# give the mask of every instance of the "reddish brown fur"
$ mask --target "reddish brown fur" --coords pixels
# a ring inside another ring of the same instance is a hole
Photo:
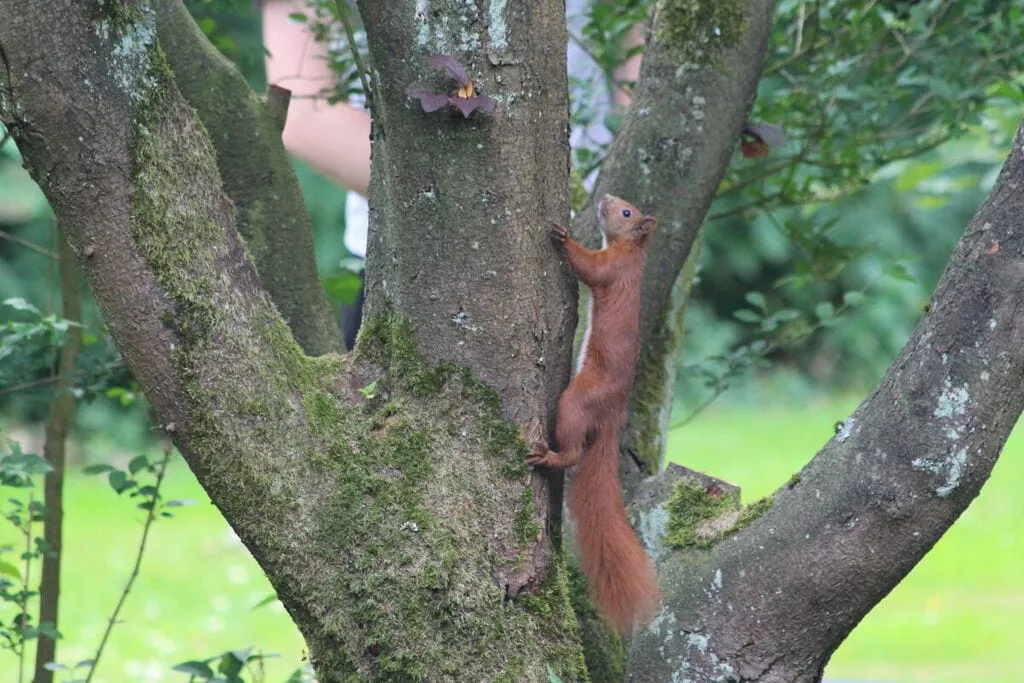
[[[620,632],[627,633],[634,624],[651,619],[661,598],[654,568],[628,522],[618,479],[618,430],[627,420],[627,403],[634,379],[638,345],[641,282],[651,235],[657,224],[655,217],[645,216],[626,201],[607,195],[599,202],[599,219],[608,244],[599,251],[588,250],[568,236],[564,228],[557,226],[552,230],[556,240],[564,241],[567,260],[578,277],[591,288],[593,305],[582,365],[557,403],[556,424],[557,453],[544,445],[529,457],[532,464],[565,469],[583,460],[569,492],[569,509],[575,521],[577,546],[596,606]]]

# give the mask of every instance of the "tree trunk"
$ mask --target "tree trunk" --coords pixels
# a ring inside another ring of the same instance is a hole
[[[45,432],[44,457],[53,469],[46,474],[44,481],[44,504],[46,511],[43,539],[46,547],[43,555],[39,595],[39,625],[48,624],[53,631],[58,629],[62,551],[64,477],[66,462],[66,445],[76,409],[76,397],[70,392],[76,382],[73,376],[78,355],[82,348],[83,336],[81,327],[71,327],[68,332],[68,338],[60,353],[58,364],[59,379],[55,386],[55,394]],[[82,312],[80,277],[73,252],[58,225],[54,229],[59,241],[59,269],[63,318],[80,324]],[[44,667],[48,663],[56,661],[56,640],[48,635],[42,635],[38,638],[33,683],[48,683],[53,680],[53,671]]]
[[[305,637],[320,680],[548,680],[552,670],[566,681],[586,680],[581,639],[562,556],[550,547],[548,483],[523,465],[526,448],[545,433],[555,400],[568,375],[576,299],[572,279],[547,239],[547,222],[568,219],[564,8],[562,2],[449,4],[406,0],[361,4],[370,42],[374,116],[367,320],[355,354],[309,357],[294,339],[239,233],[224,158],[180,90],[157,38],[156,13],[147,2],[91,3],[55,0],[45,8],[0,0],[0,112],[59,217],[111,331],[165,427],[218,507],[258,560]],[[633,680],[813,681],[848,630],[917,562],[978,492],[1022,406],[1024,347],[1014,313],[1021,277],[1022,139],[1019,135],[1007,167],[958,249],[927,317],[885,380],[801,474],[771,499],[741,513],[705,479],[680,478],[674,468],[641,488],[639,516],[645,540],[658,558],[666,599],[657,621],[634,639],[628,673]],[[644,349],[665,366],[678,331],[663,329],[677,312],[670,295],[695,238],[756,86],[771,7],[766,0],[658,4],[637,101],[596,188],[625,195],[661,217],[664,228],[645,286]],[[414,81],[455,90],[423,61],[431,52],[457,57],[495,110],[466,119],[443,111],[426,114],[404,91]],[[642,373],[637,402],[661,409],[666,385],[663,372]],[[274,200],[272,183],[257,188],[253,203]],[[696,509],[712,519],[693,524]]]
[[[473,317],[465,327],[467,360],[502,367],[483,351],[509,358],[502,388],[510,393],[505,402],[461,365],[423,361],[408,299],[377,297],[356,356],[311,358],[302,353],[268,295],[235,226],[233,205],[222,189],[214,147],[179,90],[156,36],[156,12],[145,2],[103,6],[69,0],[28,8],[5,7],[0,43],[3,54],[3,116],[60,219],[114,337],[166,429],[209,494],[265,571],[305,637],[320,680],[422,678],[456,680],[492,678],[498,671],[513,680],[547,681],[549,665],[566,680],[583,680],[582,659],[564,571],[550,551],[542,516],[548,499],[541,485],[531,486],[523,441],[503,413],[518,416],[536,439],[558,390],[546,373],[568,374],[572,308],[548,303],[549,315],[538,329],[521,317],[489,320],[486,335],[516,342],[516,348],[481,345]],[[532,243],[533,259],[499,258],[467,243],[464,250],[495,261],[481,276],[527,286],[507,268],[545,270],[569,300],[572,289],[545,237],[550,204],[535,204],[501,239],[517,249]],[[512,195],[499,206],[514,212],[530,203]],[[442,360],[438,345],[423,343],[430,361]],[[434,332],[462,320],[456,307]],[[456,138],[479,124],[471,121],[453,131]],[[564,102],[555,126],[564,135]],[[385,286],[370,269],[371,289]],[[526,61],[525,73],[548,73]],[[548,285],[535,279],[533,289],[546,292]],[[516,32],[542,28],[523,22]],[[561,10],[552,2],[544,19]],[[521,116],[532,115],[525,97]],[[493,238],[482,232],[478,247]]]

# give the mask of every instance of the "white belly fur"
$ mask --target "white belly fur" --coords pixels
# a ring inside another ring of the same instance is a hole
[[[574,375],[580,372],[583,366],[587,352],[592,328],[594,300],[592,290],[588,294],[588,302],[586,316],[586,326],[583,338],[577,359]],[[602,237],[602,249],[607,248],[607,238],[602,227],[601,231]]]
[[[587,352],[592,328],[594,299],[593,298],[593,292],[588,292],[588,302],[586,316],[586,326],[583,338],[577,359],[574,375],[579,373],[583,366]]]

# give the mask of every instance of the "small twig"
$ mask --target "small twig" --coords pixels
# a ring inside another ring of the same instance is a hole
[[[708,216],[706,220],[709,222],[736,215],[752,209],[756,209],[767,203],[783,197],[783,193],[780,191],[762,196],[752,201],[743,203],[733,207]]]
[[[102,654],[119,614],[138,575],[145,550],[149,532],[156,518],[157,500],[160,489],[171,454],[171,447],[167,445],[159,467],[150,506],[147,515],[133,568],[108,623],[96,652],[85,683],[90,683],[97,668]]]
[[[697,417],[725,392],[728,387],[724,385],[720,385],[715,387],[711,395],[698,406],[688,415],[669,424],[668,431],[670,431],[684,427],[694,420]]]
[[[24,577],[22,585],[22,593],[20,602],[22,630],[25,628],[28,612],[27,607],[29,586],[31,582],[32,536],[33,493],[29,493],[27,516],[23,533],[25,537],[24,568]],[[26,650],[24,632],[22,632],[20,646],[18,653],[19,664],[18,683],[24,683],[24,667]]]
[[[803,38],[803,31],[806,18],[806,3],[802,0],[801,0],[798,9],[795,40],[793,53],[798,55],[801,51]]]
[[[12,242],[33,250],[55,260],[58,260],[58,254],[46,248],[5,231],[0,230],[0,238],[5,239]]]
[[[11,387],[0,389],[0,396],[18,392],[24,390],[57,382],[61,377],[61,375],[53,375],[40,379],[27,382]],[[126,361],[122,360],[108,365],[105,370],[113,370],[124,366]],[[84,374],[82,371],[76,370],[74,374],[79,375]]]
[[[0,396],[39,386],[53,383],[59,380],[59,375],[55,376],[49,376],[41,379],[28,382],[18,385],[0,390]]]
[[[350,14],[350,10],[345,0],[334,0],[336,5],[339,17],[345,31],[349,47],[353,56],[365,95],[365,106],[368,110],[371,104],[372,96],[368,80],[367,70],[358,49],[356,42]]]

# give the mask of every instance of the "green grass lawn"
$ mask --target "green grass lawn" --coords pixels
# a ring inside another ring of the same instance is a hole
[[[1024,488],[1024,435],[1016,434],[985,489],[959,522],[901,585],[869,615],[835,655],[826,674],[832,678],[922,683],[1024,680],[1024,653],[1018,644],[1024,637],[1024,591],[1017,539],[1024,529],[1024,508],[1018,495]],[[272,588],[179,459],[172,463],[164,489],[168,498],[191,498],[199,504],[181,509],[175,518],[157,523],[139,577],[93,682],[185,681],[188,677],[170,672],[171,664],[251,646],[282,656],[267,663],[268,681],[281,681],[302,662],[304,643],[278,602],[253,610]],[[688,427],[673,432],[668,443],[672,459],[742,486],[747,502],[768,493],[789,478],[832,435],[833,423],[846,417],[855,404],[831,402],[784,410],[711,410]],[[67,493],[64,597],[62,602],[60,660],[67,663],[91,656],[133,561],[144,518],[129,500],[115,496],[102,478],[75,475],[70,477]],[[5,653],[0,654],[0,683],[17,681],[16,661]],[[0,524],[0,543],[10,539]]]

